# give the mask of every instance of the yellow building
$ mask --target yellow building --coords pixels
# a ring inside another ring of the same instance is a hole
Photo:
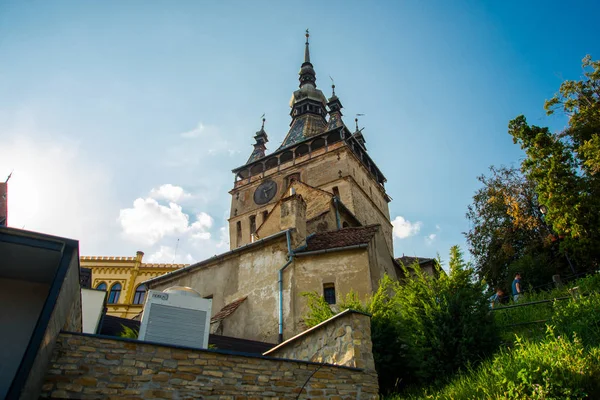
[[[164,264],[142,263],[144,252],[138,251],[135,257],[91,256],[80,256],[80,268],[89,268],[92,272],[92,288],[108,291],[107,304],[107,314],[120,317],[132,318],[138,315],[142,310],[146,292],[146,287],[141,283],[147,280],[181,268],[188,264]]]

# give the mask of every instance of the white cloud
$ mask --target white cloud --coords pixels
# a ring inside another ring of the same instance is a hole
[[[184,233],[188,230],[189,216],[182,211],[182,207],[175,203],[170,202],[168,207],[160,204],[154,199],[150,198],[137,198],[133,204],[133,208],[121,209],[118,220],[123,230],[123,234],[131,240],[142,244],[151,245],[155,244],[165,236],[180,233]]]
[[[213,225],[213,218],[206,213],[202,212],[196,215],[196,220],[190,227],[190,231],[192,232],[191,237],[194,239],[206,240],[211,238],[211,234],[209,230]]]
[[[152,189],[150,193],[150,197],[157,199],[162,199],[177,203],[183,200],[188,199],[192,197],[190,193],[186,192],[182,187],[169,184],[164,184],[157,188]]]
[[[230,243],[229,232],[227,226],[222,226],[219,230],[220,235],[219,236],[219,241],[216,245],[217,249],[222,249],[228,247]]]
[[[428,244],[432,244],[435,239],[436,239],[437,235],[434,233],[432,233],[425,237],[425,242]]]
[[[180,136],[186,138],[195,138],[200,136],[206,131],[206,127],[200,122],[194,129],[181,133]]]
[[[209,125],[205,125],[200,121],[197,126],[191,130],[186,132],[180,133],[180,136],[187,139],[193,139],[204,136],[206,137],[210,137],[214,139],[219,137],[219,129],[215,126]]]
[[[123,235],[131,241],[149,246],[152,246],[169,237],[180,239],[185,242],[192,241],[206,241],[211,239],[211,229],[214,223],[213,218],[206,212],[197,212],[194,222],[190,222],[192,217],[184,211],[181,205],[176,203],[174,199],[185,199],[191,197],[182,187],[166,184],[150,190],[150,198],[137,198],[133,203],[133,207],[120,210],[118,221],[121,226]],[[168,205],[161,204],[156,198],[169,199]]]
[[[401,216],[397,216],[392,222],[393,228],[393,236],[400,239],[404,239],[414,235],[418,234],[423,223],[419,221],[412,223]]]
[[[155,252],[149,255],[144,261],[150,263],[166,263],[187,264],[191,264],[195,261],[190,253],[183,254],[176,248],[161,245],[159,249]]]

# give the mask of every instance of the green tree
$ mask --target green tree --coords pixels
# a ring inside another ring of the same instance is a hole
[[[568,126],[562,131],[553,134],[548,128],[529,125],[523,115],[509,122],[509,131],[514,141],[525,151],[526,157],[521,166],[524,173],[534,184],[539,203],[547,209],[546,220],[561,240],[560,251],[570,253],[576,261],[579,271],[597,269],[600,253],[600,173],[600,62],[591,60],[589,55],[583,59],[583,79],[578,81],[568,80],[562,83],[558,93],[544,104],[548,115],[558,113],[568,118]]]
[[[480,278],[485,280],[490,286],[508,288],[515,272],[521,272],[528,283],[534,286],[541,285],[550,281],[553,274],[569,271],[564,258],[559,256],[551,236],[549,228],[545,224],[540,209],[534,182],[514,167],[497,167],[491,166],[489,176],[483,175],[477,178],[483,186],[476,192],[466,215],[472,227],[465,235],[474,261],[474,267]]]

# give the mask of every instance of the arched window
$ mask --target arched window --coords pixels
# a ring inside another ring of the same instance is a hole
[[[136,288],[136,290],[134,296],[133,304],[143,304],[144,302],[147,289],[146,289],[145,285],[141,284]]]
[[[110,290],[108,302],[110,304],[114,304],[118,302],[120,296],[121,290],[121,285],[120,283],[116,283],[114,284],[113,284]]]
[[[106,283],[104,282],[102,282],[98,284],[96,288],[97,290],[101,290],[106,291],[107,287]]]

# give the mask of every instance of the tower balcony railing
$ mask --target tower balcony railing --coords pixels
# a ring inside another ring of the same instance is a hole
[[[234,187],[237,188],[253,182],[312,158],[347,145],[379,184],[384,188],[385,178],[371,159],[362,145],[343,128],[336,129],[307,139],[292,146],[281,149],[254,162],[233,170],[235,177]]]

